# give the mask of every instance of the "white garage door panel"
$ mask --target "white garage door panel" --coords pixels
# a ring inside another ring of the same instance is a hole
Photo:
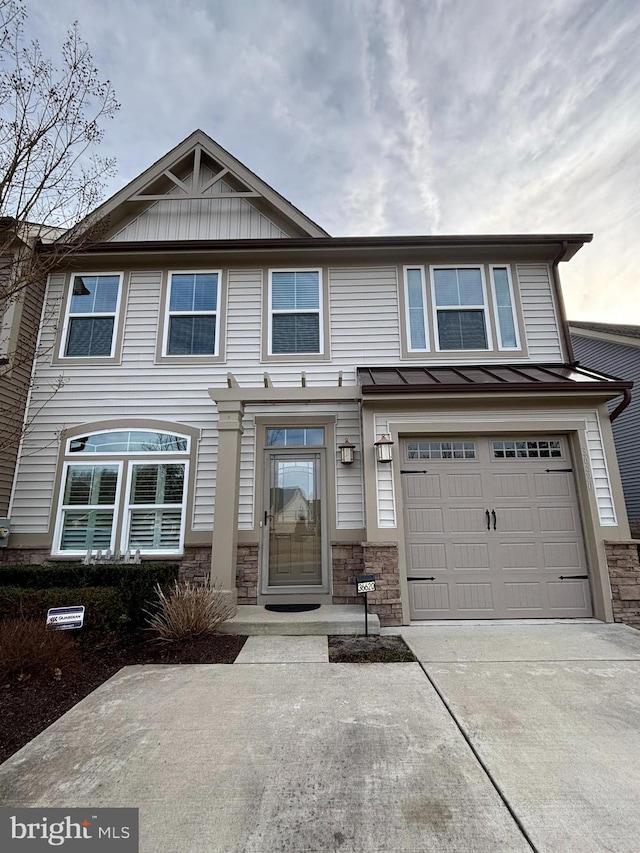
[[[411,615],[412,619],[590,616],[592,611],[577,496],[566,443],[556,437],[554,457],[538,458],[536,454],[548,453],[548,446],[531,439],[525,456],[521,443],[511,455],[507,444],[496,446],[503,451],[502,458],[496,458],[491,438],[475,437],[473,458],[408,458],[407,445],[403,445],[403,497]],[[422,445],[447,449],[446,437],[441,444]],[[411,440],[415,455],[416,439]]]

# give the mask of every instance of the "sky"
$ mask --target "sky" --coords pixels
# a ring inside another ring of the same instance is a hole
[[[67,27],[76,19],[102,75],[113,82],[122,109],[107,125],[101,153],[118,158],[118,173],[107,194],[117,190],[199,127],[334,236],[363,235],[593,232],[595,239],[559,270],[570,319],[640,324],[640,2],[636,0],[127,0],[25,0],[29,13],[27,32],[52,56],[58,55]]]

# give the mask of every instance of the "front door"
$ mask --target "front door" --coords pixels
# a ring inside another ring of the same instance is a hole
[[[266,487],[263,538],[263,576],[266,580],[266,592],[323,591],[324,534],[323,525],[323,451],[311,452],[284,449],[266,452]]]

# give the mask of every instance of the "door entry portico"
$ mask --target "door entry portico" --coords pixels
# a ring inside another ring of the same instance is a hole
[[[265,484],[262,550],[262,590],[266,593],[326,592],[327,573],[325,567],[324,451],[321,447],[305,449],[287,447],[286,442],[288,430],[268,430],[267,434],[276,433],[271,442],[281,445],[265,451]],[[323,430],[295,430],[296,433],[322,433]],[[294,436],[301,443],[300,436]]]

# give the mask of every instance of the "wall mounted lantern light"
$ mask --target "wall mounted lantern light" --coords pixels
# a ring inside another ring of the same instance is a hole
[[[340,460],[343,465],[351,465],[354,461],[354,455],[355,445],[349,441],[348,437],[344,442],[338,446],[340,453]]]
[[[384,434],[383,434],[379,440],[374,443],[376,450],[376,454],[378,462],[389,463],[392,461],[392,446],[395,443]]]

